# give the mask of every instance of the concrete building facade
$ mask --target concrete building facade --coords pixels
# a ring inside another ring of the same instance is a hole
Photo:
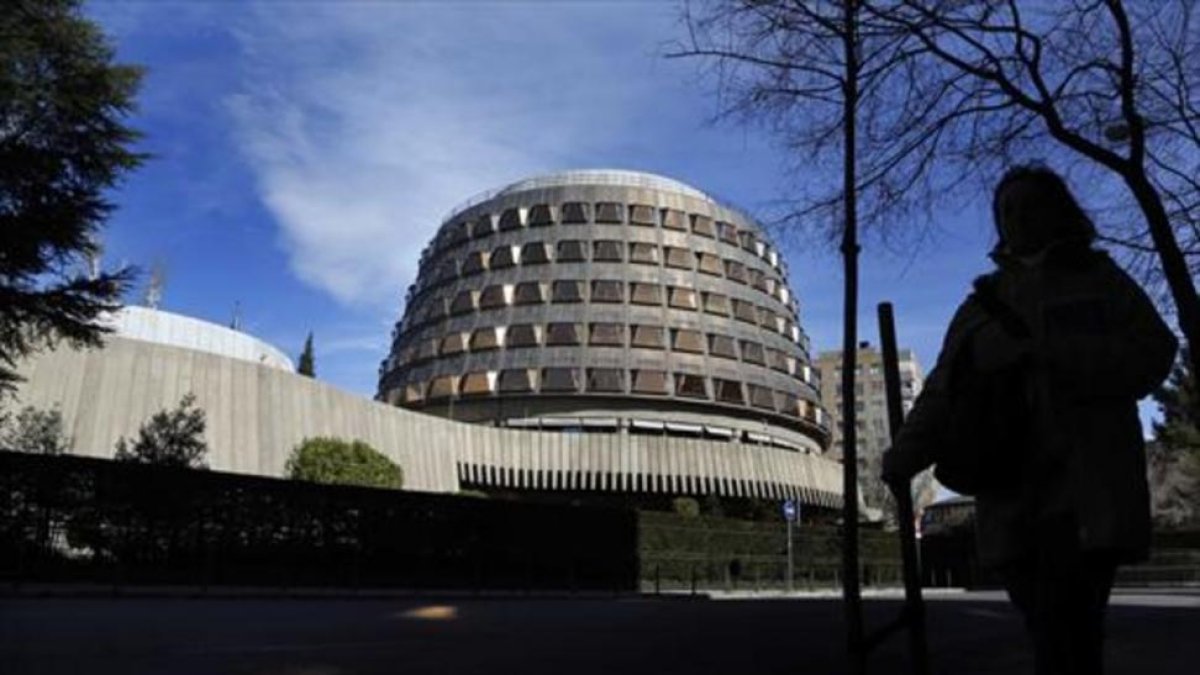
[[[521,181],[454,210],[426,252],[380,373],[377,401],[296,374],[284,353],[240,331],[148,308],[127,308],[108,321],[116,332],[101,349],[75,350],[65,346],[34,355],[21,364],[18,404],[61,410],[73,453],[109,457],[119,438],[135,436],[145,420],[191,393],[207,416],[208,465],[214,469],[279,477],[292,450],[307,437],[328,436],[364,440],[402,465],[406,489],[454,493],[465,487],[799,499],[807,504],[835,509],[841,502],[841,465],[824,455],[831,435],[783,261],[754,221],[687,185],[649,174],[586,170]]]
[[[889,489],[880,478],[882,454],[891,445],[882,357],[882,353],[867,342],[861,342],[857,351],[855,383],[856,426],[860,496],[860,508],[869,520],[891,519]],[[829,455],[840,461],[844,453],[842,434],[842,377],[843,351],[820,352],[816,361],[822,397],[828,407],[832,436]],[[924,374],[914,352],[909,349],[898,349],[902,408],[907,415],[924,384]],[[918,509],[931,500],[936,491],[931,472],[924,472],[915,480],[915,503]]]
[[[882,353],[868,342],[861,342],[857,352],[855,385],[856,403],[856,426],[859,456],[878,456],[891,444],[882,360]],[[819,372],[821,397],[828,407],[832,436],[830,455],[839,459],[843,456],[841,413],[842,409],[842,352],[838,350],[819,353],[816,366]],[[924,381],[924,372],[914,352],[909,349],[898,349],[898,362],[901,384],[902,408],[906,414],[921,391]]]
[[[451,213],[422,257],[419,274],[406,299],[406,312],[396,327],[390,357],[381,365],[379,400],[453,419],[509,427],[645,434],[743,441],[802,452],[822,454],[830,438],[798,313],[798,301],[788,286],[784,261],[754,220],[689,186],[652,174],[616,171],[574,171],[522,181],[475,199]]]
[[[405,472],[405,489],[454,493],[467,484],[523,489],[578,490],[793,498],[832,509],[841,503],[841,466],[820,457],[767,446],[682,437],[551,433],[528,429],[507,429],[464,423],[383,404],[290,371],[247,359],[115,335],[100,349],[77,350],[65,346],[32,356],[21,364],[15,404],[60,410],[73,454],[111,458],[118,438],[135,436],[140,426],[154,413],[174,406],[189,392],[206,415],[207,462],[211,469],[280,477],[290,452],[307,437],[326,436],[364,440],[398,463]]]

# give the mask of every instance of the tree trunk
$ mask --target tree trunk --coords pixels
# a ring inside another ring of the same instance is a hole
[[[1124,174],[1125,181],[1133,194],[1146,218],[1148,228],[1162,267],[1163,273],[1176,308],[1178,326],[1189,348],[1189,356],[1193,372],[1200,372],[1200,303],[1195,284],[1171,226],[1169,217],[1158,192],[1142,170]]]
[[[858,98],[858,77],[856,24],[857,0],[846,0],[844,7],[843,41],[845,65],[843,88],[844,121],[843,234],[841,248],[844,261],[844,313],[841,393],[842,399],[843,535],[843,592],[846,617],[847,643],[852,673],[861,673],[865,667],[865,659],[861,651],[863,639],[863,622],[858,564],[858,479],[855,390],[855,379],[857,355],[858,281],[858,256],[860,248],[857,235],[856,170],[856,109]]]

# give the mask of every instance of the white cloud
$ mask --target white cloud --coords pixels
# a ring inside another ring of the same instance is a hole
[[[245,70],[243,90],[227,100],[240,150],[256,178],[258,195],[279,224],[292,269],[303,280],[354,306],[393,306],[413,278],[419,254],[448,210],[473,194],[534,173],[587,163],[588,155],[625,131],[637,107],[653,99],[653,65],[653,34],[637,40],[629,14],[594,5],[524,5],[476,3],[450,7],[408,3],[323,6],[270,4],[258,8],[236,31]]]

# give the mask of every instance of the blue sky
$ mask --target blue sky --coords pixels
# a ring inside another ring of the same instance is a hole
[[[120,208],[108,224],[107,263],[164,264],[168,277],[163,308],[226,324],[239,304],[244,328],[295,356],[309,330],[315,333],[318,377],[370,396],[419,253],[447,211],[474,194],[534,174],[573,168],[625,168],[666,174],[761,214],[799,188],[783,169],[792,162],[759,130],[710,123],[718,105],[698,63],[662,59],[663,43],[679,34],[675,4],[654,2],[286,3],[94,2],[86,10],[112,35],[120,59],[148,67],[134,124],[146,133],[141,147],[155,156],[113,195]],[[931,366],[946,323],[974,276],[986,270],[991,228],[979,209],[968,209],[939,220],[936,234],[919,249],[887,253],[869,242],[862,259],[862,336],[875,341],[874,303],[887,299],[896,303],[901,341]],[[841,340],[841,262],[834,249],[804,232],[778,235],[788,259],[806,327],[817,349],[835,348]]]

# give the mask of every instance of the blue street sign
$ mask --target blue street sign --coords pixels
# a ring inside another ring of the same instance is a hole
[[[785,520],[789,522],[796,522],[799,510],[797,502],[795,500],[790,499],[783,501],[782,509]]]

